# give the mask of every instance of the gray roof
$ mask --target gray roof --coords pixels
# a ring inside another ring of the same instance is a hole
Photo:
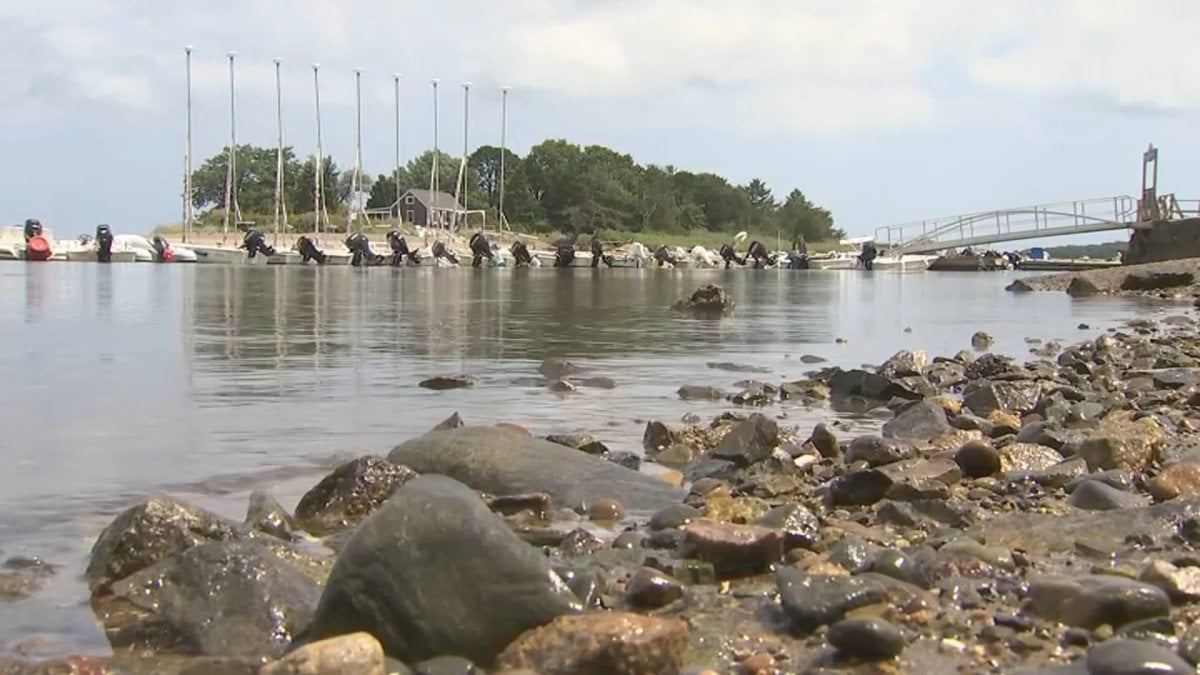
[[[452,194],[445,192],[440,192],[433,193],[429,190],[423,189],[409,189],[404,196],[411,195],[428,207],[449,210],[461,211],[463,208]],[[435,199],[430,199],[432,195]]]

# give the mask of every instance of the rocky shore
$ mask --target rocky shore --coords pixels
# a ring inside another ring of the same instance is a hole
[[[1086,343],[1040,343],[1029,362],[987,352],[987,335],[976,335],[973,350],[940,357],[904,350],[873,369],[818,369],[792,382],[745,381],[734,393],[683,385],[681,399],[727,397],[737,410],[697,424],[646,423],[643,455],[611,451],[601,438],[579,435],[542,438],[511,424],[469,426],[457,415],[380,456],[361,457],[339,466],[309,491],[291,514],[264,493],[252,495],[244,522],[235,522],[164,496],[129,506],[98,536],[86,571],[91,605],[115,653],[38,662],[0,661],[0,673],[334,674],[433,673],[1047,673],[1077,674],[1194,673],[1200,655],[1200,360],[1197,323],[1182,312],[1161,321],[1136,320]],[[879,433],[851,437],[835,422],[802,429],[788,427],[780,406],[800,402],[880,418]],[[15,561],[0,572],[0,601],[34,592],[46,570],[35,561]],[[664,466],[655,476],[637,469],[644,461]]]
[[[1084,271],[1080,272],[1025,277],[1014,282],[1006,289],[1015,292],[1040,291],[1064,291],[1074,296],[1085,296],[1103,294],[1143,295],[1168,299],[1191,298],[1200,298],[1200,259],[1192,258]]]

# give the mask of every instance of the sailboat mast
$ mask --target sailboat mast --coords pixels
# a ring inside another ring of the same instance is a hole
[[[430,181],[430,194],[426,222],[427,227],[433,224],[441,225],[440,218],[436,218],[438,201],[437,195],[439,187],[438,164],[439,149],[438,142],[438,88],[439,80],[435,78],[431,81],[433,92],[433,151]]]
[[[464,82],[463,87],[463,152],[456,191],[456,200],[462,209],[462,223],[465,228],[467,224],[467,212],[468,188],[467,184],[468,168],[468,155],[469,147],[468,143],[469,123],[469,106],[471,82]]]
[[[362,126],[361,103],[361,79],[362,69],[357,67],[354,71],[355,75],[356,105],[356,143],[355,164],[352,185],[352,196],[354,200],[354,211],[353,218],[356,224],[356,231],[361,232],[363,225],[360,219],[363,215],[362,188]]]
[[[236,117],[234,61],[236,56],[236,51],[227,53],[229,65],[230,100],[230,141],[227,158],[227,173],[224,218],[223,222],[222,243],[226,243],[231,219],[234,212],[236,199],[236,128],[235,121]]]
[[[500,168],[499,184],[498,207],[499,230],[503,232],[506,221],[504,210],[505,182],[506,139],[507,121],[507,103],[509,86],[505,85],[501,87],[502,101],[501,111]]]
[[[281,58],[274,58],[277,112],[277,158],[275,191],[274,236],[273,244],[278,245],[280,226],[283,209],[283,173],[284,169],[283,146],[283,125],[281,91]]]
[[[191,55],[194,48],[190,45],[185,47],[185,66],[187,95],[186,100],[186,127],[183,208],[183,222],[182,241],[187,244],[192,229],[193,209],[192,201],[193,197],[192,184],[192,93],[191,70]]]
[[[401,157],[401,130],[400,73],[393,73],[394,85],[394,96],[395,152],[394,171],[395,193],[395,223],[398,228],[402,221],[400,200],[401,196],[401,179],[400,175]]]
[[[316,121],[316,155],[314,163],[314,234],[320,234],[322,230],[323,215],[325,210],[323,196],[324,158],[322,144],[322,135],[321,112],[319,78],[319,63],[312,64],[315,99]]]

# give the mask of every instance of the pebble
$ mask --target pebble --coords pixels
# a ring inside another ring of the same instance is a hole
[[[828,642],[844,654],[866,660],[884,660],[894,658],[904,651],[907,641],[902,631],[894,625],[882,619],[871,617],[859,617],[840,621],[831,626],[827,635]]]
[[[631,578],[626,587],[626,602],[635,609],[657,609],[670,604],[683,597],[684,592],[683,587],[677,580],[653,568],[643,567]]]
[[[991,476],[999,472],[1001,468],[1001,461],[999,452],[991,445],[983,441],[969,441],[959,448],[954,457],[954,461],[958,464],[965,476],[972,478],[978,478]]]
[[[624,517],[625,511],[619,502],[609,499],[602,499],[591,504],[588,509],[588,516],[591,521],[612,522],[620,520]]]
[[[698,509],[684,504],[679,504],[666,507],[653,515],[649,522],[650,530],[678,529],[702,515]]]
[[[1123,491],[1097,480],[1085,480],[1076,486],[1068,500],[1071,505],[1084,510],[1102,511],[1137,508],[1149,504],[1143,496]]]
[[[1112,639],[1096,645],[1088,650],[1085,660],[1088,675],[1195,675],[1195,669],[1175,653],[1160,646],[1139,640],[1119,639]]]

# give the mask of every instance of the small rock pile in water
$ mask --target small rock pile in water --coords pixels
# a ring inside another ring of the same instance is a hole
[[[303,498],[294,518],[263,494],[254,495],[246,523],[235,523],[168,498],[149,499],[123,512],[99,537],[87,572],[94,606],[118,655],[91,660],[94,667],[138,664],[155,672],[320,673],[465,672],[607,673],[814,672],[1194,673],[1200,654],[1200,344],[1192,319],[1173,317],[1161,322],[1143,321],[1077,345],[1039,344],[1031,361],[968,351],[944,358],[905,350],[875,369],[819,370],[702,425],[646,424],[643,460],[673,467],[664,480],[626,467],[628,461],[596,438],[567,434],[540,440],[512,426],[468,426],[457,416],[381,457],[365,457],[339,466]],[[783,426],[771,408],[825,402],[887,418],[877,433],[848,437],[835,423],[801,431]],[[689,389],[685,398],[715,399],[722,394]]]

